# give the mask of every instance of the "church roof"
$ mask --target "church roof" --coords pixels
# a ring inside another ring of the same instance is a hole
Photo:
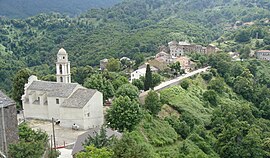
[[[59,83],[55,82],[41,81],[33,81],[29,87],[28,86],[28,90],[32,90],[39,91],[47,92],[48,97],[63,97],[65,98],[71,95],[74,90],[79,84],[75,83]]]
[[[97,91],[98,90],[89,89],[85,89],[79,88],[81,89],[78,89],[67,99],[61,104],[61,107],[74,108],[83,108],[94,95]]]
[[[3,107],[6,107],[17,104],[11,99],[7,96],[0,90],[0,109],[3,105]]]
[[[66,50],[63,48],[61,48],[58,52],[58,54],[65,55],[67,54]]]

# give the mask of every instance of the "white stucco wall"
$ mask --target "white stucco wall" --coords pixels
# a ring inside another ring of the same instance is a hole
[[[102,126],[104,122],[103,105],[103,94],[99,92],[96,92],[89,102],[87,104],[83,109],[84,124],[84,128],[86,129],[98,127]]]
[[[141,69],[139,69],[131,73],[131,81],[135,80],[133,79],[138,79],[142,76],[145,76],[146,72],[146,68],[144,73],[142,70],[141,72]]]
[[[24,99],[22,103],[23,104],[24,114],[26,118],[30,118],[43,119],[47,120],[48,118],[48,105],[44,105],[44,103],[46,100],[46,96],[43,92],[39,91],[27,91],[25,96],[23,97],[28,98],[29,98],[28,102]],[[36,101],[38,101],[38,97],[40,97],[39,102]],[[31,94],[31,95],[28,94],[32,93]],[[41,102],[42,101],[44,102]]]
[[[68,128],[72,128],[72,126],[74,123],[80,126],[78,127],[85,130],[84,126],[83,113],[83,109],[81,108],[68,108],[60,107],[60,113],[59,118],[60,122],[60,126]]]
[[[48,120],[48,106],[46,105],[42,105],[28,104],[24,103],[23,105],[24,111],[24,115],[26,118],[30,118],[41,119]]]
[[[59,119],[59,118],[60,110],[59,112],[60,106],[66,98],[50,97],[48,97],[48,115],[49,119],[55,118],[53,119]],[[59,104],[56,104],[56,99],[59,99]]]

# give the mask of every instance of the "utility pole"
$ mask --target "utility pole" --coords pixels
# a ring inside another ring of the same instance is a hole
[[[54,148],[56,151],[56,146],[55,135],[54,122],[54,118],[52,118],[52,122],[53,136]]]

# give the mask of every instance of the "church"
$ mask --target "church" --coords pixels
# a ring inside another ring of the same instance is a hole
[[[44,81],[38,80],[36,76],[30,76],[26,85],[25,83],[24,94],[22,97],[22,101],[24,112],[25,118],[33,119],[50,120],[54,119],[60,121],[60,126],[70,128],[75,124],[79,126],[79,128],[84,130],[88,129],[102,126],[104,121],[103,110],[103,94],[96,90],[92,89],[88,89],[82,86],[77,83],[71,83],[70,63],[68,60],[68,54],[62,47],[58,52],[57,56],[56,69],[56,82]]]

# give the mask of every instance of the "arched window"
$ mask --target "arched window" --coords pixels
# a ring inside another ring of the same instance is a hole
[[[61,75],[63,72],[62,65],[60,64],[59,69]]]

